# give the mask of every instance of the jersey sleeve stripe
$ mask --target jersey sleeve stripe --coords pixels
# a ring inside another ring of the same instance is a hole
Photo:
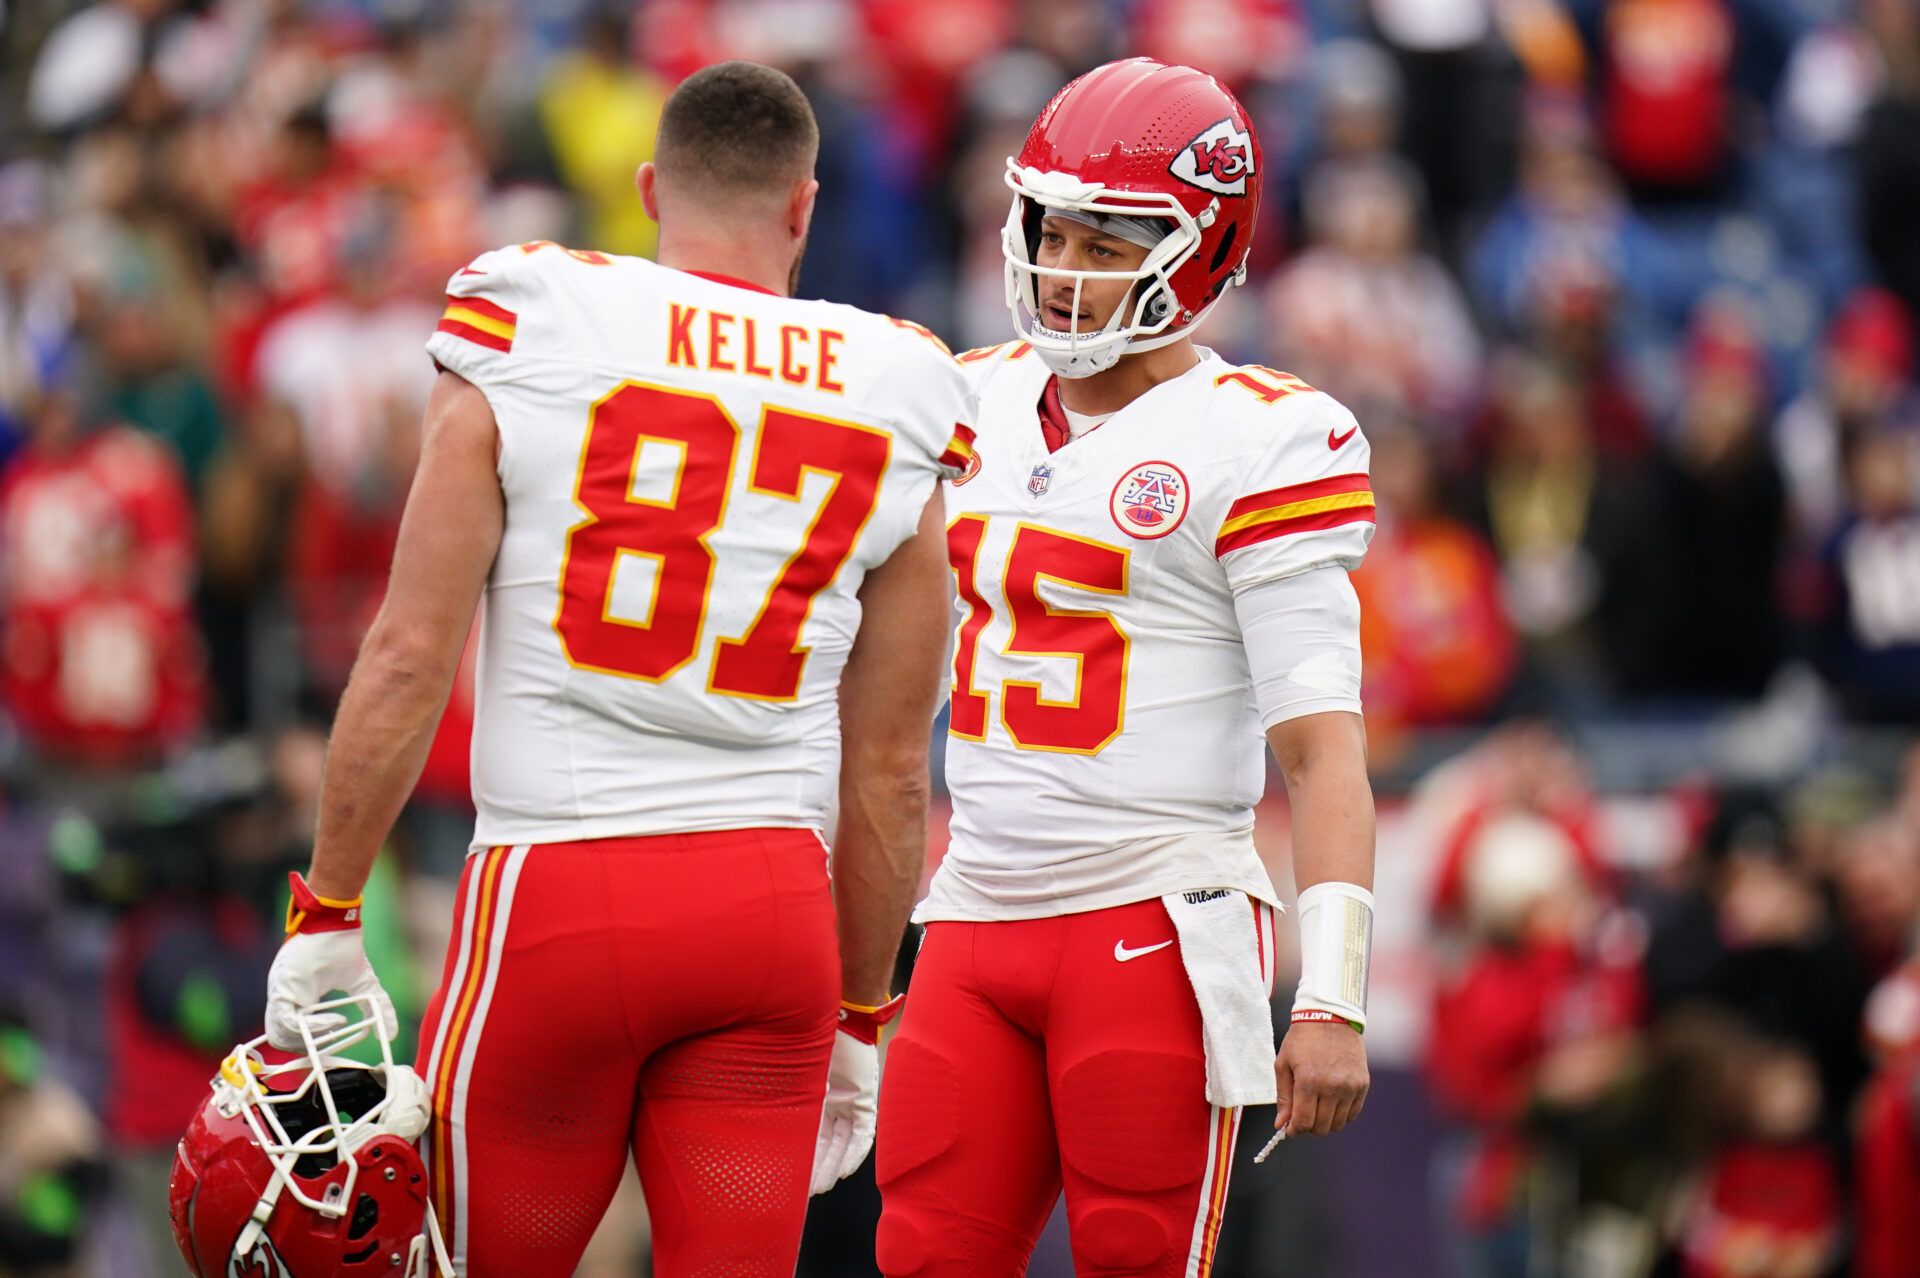
[[[1375,509],[1371,492],[1298,504],[1313,509],[1290,515],[1271,512],[1263,521],[1245,523],[1231,531],[1225,531],[1216,539],[1216,557],[1262,542],[1291,534],[1330,529],[1344,524],[1375,521]]]
[[[1248,515],[1323,496],[1367,491],[1370,487],[1369,476],[1363,472],[1332,476],[1240,497],[1230,506],[1222,532],[1231,530],[1236,519]]]
[[[1219,534],[1226,535],[1252,527],[1330,511],[1361,507],[1372,508],[1375,504],[1371,490],[1362,489],[1297,500],[1231,517],[1223,523]]]
[[[479,315],[504,324],[510,328],[517,323],[517,317],[515,313],[485,298],[448,294],[446,299],[450,308],[457,307],[473,311]]]
[[[455,319],[443,317],[437,325],[436,330],[500,352],[510,352],[512,344],[511,336],[503,337]]]
[[[448,305],[437,326],[437,330],[494,350],[508,353],[511,349],[517,326],[516,313],[485,299],[448,294]]]
[[[941,466],[958,472],[964,471],[976,455],[974,446],[975,432],[964,424],[956,424],[955,432],[938,461]]]
[[[995,345],[965,350],[954,357],[961,363],[968,363],[975,362],[989,358],[998,352],[1004,349],[1007,343],[1002,343]]]

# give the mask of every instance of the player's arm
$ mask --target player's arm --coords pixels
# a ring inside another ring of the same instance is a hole
[[[1325,1134],[1343,1127],[1358,1114],[1369,1086],[1364,1046],[1366,954],[1371,925],[1374,819],[1360,701],[1359,605],[1341,558],[1270,577],[1262,577],[1243,562],[1234,601],[1263,725],[1289,792],[1302,962],[1300,985],[1276,1062],[1277,1128],[1287,1134]],[[1295,546],[1302,558],[1317,552]]]
[[[452,373],[440,374],[426,410],[420,460],[406,504],[384,602],[362,646],[335,718],[322,783],[314,853],[305,883],[296,882],[287,942],[277,957],[269,981],[268,1029],[277,1046],[298,1046],[297,1013],[335,989],[373,996],[387,1019],[392,1012],[367,966],[358,931],[358,900],[377,853],[417,779],[453,682],[475,611],[504,529],[504,502],[496,471],[497,429],[489,402],[472,384]]]
[[[864,615],[841,680],[842,757],[838,823],[833,852],[833,885],[839,921],[843,997],[850,1005],[876,1007],[888,999],[894,962],[924,866],[927,827],[929,734],[943,688],[943,658],[952,613],[942,494],[936,489],[923,511],[918,529],[883,565],[868,574],[859,593]]]
[[[881,566],[868,574],[859,593],[864,615],[841,679],[842,760],[839,815],[832,856],[833,886],[839,931],[843,992],[810,1188],[812,1194],[824,1193],[862,1164],[872,1146],[876,1121],[879,1029],[895,1008],[887,1006],[892,968],[923,867],[927,826],[929,734],[938,699],[951,606],[941,493],[936,489],[922,512],[917,531]]]
[[[1369,1088],[1367,1060],[1353,1003],[1364,1011],[1365,950],[1371,927],[1375,816],[1367,767],[1364,723],[1358,713],[1332,710],[1281,721],[1268,730],[1268,739],[1287,786],[1292,814],[1292,840],[1303,958],[1301,988],[1276,1065],[1279,1100],[1275,1127],[1290,1134],[1323,1135],[1341,1129],[1359,1115]],[[1350,927],[1358,930],[1358,955],[1350,939]]]

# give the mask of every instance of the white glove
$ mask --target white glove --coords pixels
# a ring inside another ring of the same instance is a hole
[[[295,1051],[302,1049],[302,1020],[315,1037],[332,1031],[347,1023],[345,1015],[331,1012],[303,1017],[304,1010],[326,999],[332,991],[371,998],[377,1012],[381,1037],[390,1041],[397,1036],[398,1024],[393,1004],[376,977],[366,955],[362,933],[358,928],[290,934],[276,955],[269,972],[265,1026],[269,1043],[277,1049]]]
[[[859,1167],[872,1149],[876,1131],[879,1057],[877,1044],[866,1042],[842,1029],[835,1032],[823,1118],[816,1145],[810,1195],[822,1194]]]

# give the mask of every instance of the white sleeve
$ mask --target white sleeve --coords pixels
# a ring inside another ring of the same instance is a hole
[[[1359,639],[1359,603],[1345,568],[1328,565],[1265,581],[1234,592],[1234,604],[1250,668],[1263,731],[1286,720],[1327,711],[1360,712],[1361,658]]]
[[[1237,493],[1217,534],[1215,549],[1235,594],[1264,582],[1329,565],[1351,570],[1361,563],[1374,531],[1375,503],[1369,478],[1370,448],[1351,412],[1323,392],[1287,394],[1274,408],[1254,411],[1272,414],[1267,444],[1237,479]]]

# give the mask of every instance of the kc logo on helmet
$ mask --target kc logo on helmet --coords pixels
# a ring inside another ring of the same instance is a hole
[[[1246,195],[1248,179],[1254,172],[1254,154],[1252,137],[1229,117],[1216,123],[1194,138],[1176,156],[1168,168],[1173,175],[1190,184],[1225,195]]]
[[[1154,461],[1136,466],[1116,484],[1110,496],[1110,513],[1117,527],[1134,538],[1148,540],[1161,538],[1173,532],[1183,520],[1188,506],[1188,486],[1185,475],[1170,462]]]
[[[290,1271],[271,1243],[263,1237],[252,1251],[244,1258],[230,1256],[227,1271],[228,1278],[290,1278]]]

